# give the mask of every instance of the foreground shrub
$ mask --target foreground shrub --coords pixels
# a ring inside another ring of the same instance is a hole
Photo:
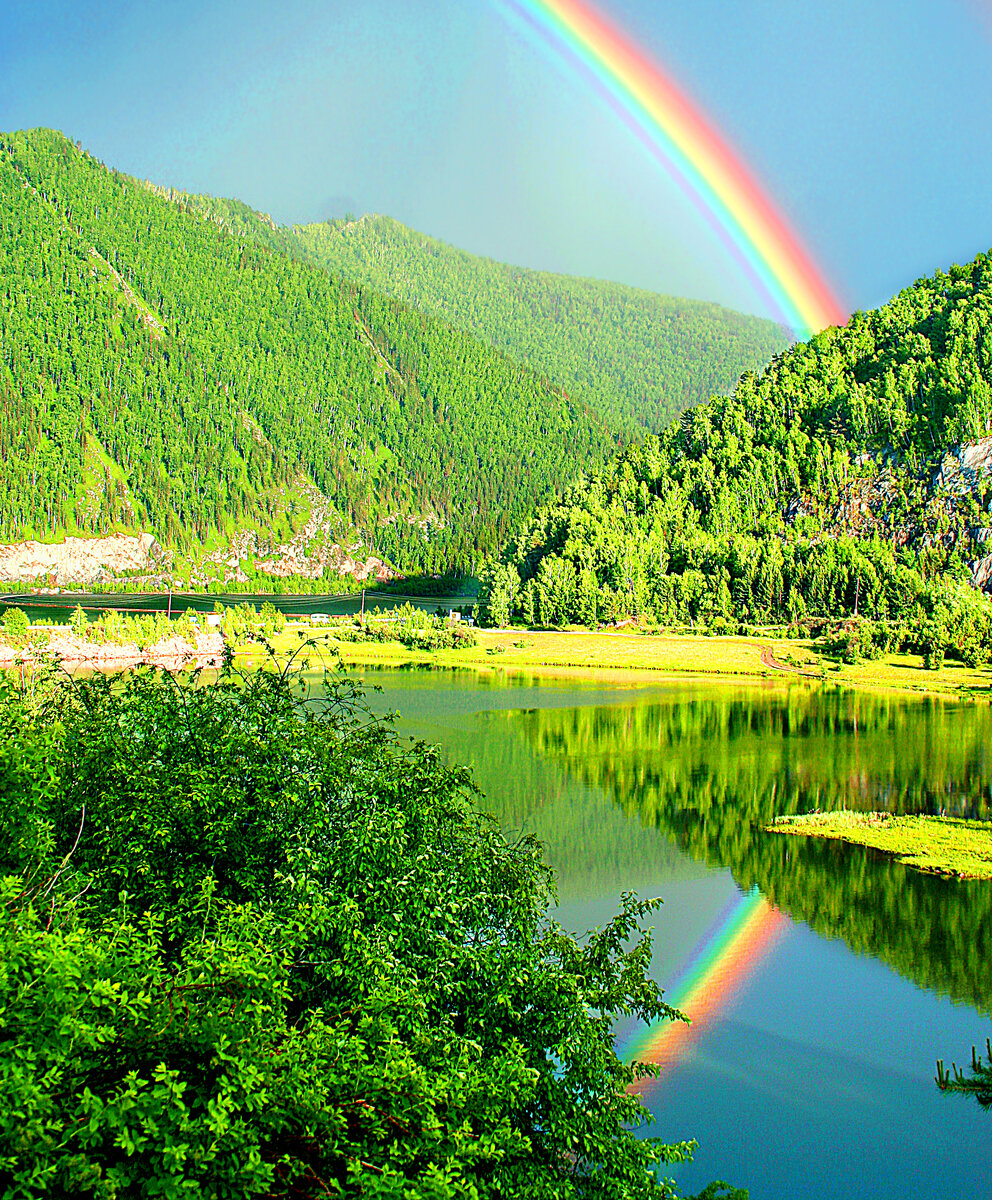
[[[635,1136],[648,1114],[626,1088],[649,1069],[624,1065],[615,1055],[610,1027],[618,1014],[673,1017],[647,972],[651,948],[637,925],[653,906],[626,897],[617,919],[580,945],[547,917],[554,886],[536,844],[526,837],[511,844],[473,804],[470,779],[423,745],[401,750],[387,728],[370,717],[347,682],[331,681],[317,704],[276,671],[207,684],[141,672],[53,686],[40,707],[9,686],[0,687],[0,907],[0,1193],[7,1197],[282,1196],[636,1198],[671,1194],[656,1168],[689,1155],[692,1144],[668,1145]]]

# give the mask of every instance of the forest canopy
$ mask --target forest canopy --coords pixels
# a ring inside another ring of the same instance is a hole
[[[471,254],[407,228],[389,217],[370,215],[292,228],[290,232],[307,260],[367,285],[470,332],[584,400],[613,426],[638,434],[660,432],[671,419],[714,394],[729,392],[743,370],[759,370],[791,341],[787,331],[769,320],[729,310],[713,303],[669,297],[625,285],[525,269]]]
[[[443,316],[410,307],[355,278],[310,262],[298,237],[238,202],[188,195],[112,171],[57,132],[34,130],[0,137],[0,541],[59,541],[65,536],[147,531],[179,559],[220,551],[242,533],[255,533],[262,548],[288,544],[318,512],[327,516],[319,536],[356,541],[403,572],[471,572],[541,498],[560,492],[580,470],[600,466],[637,425],[621,385],[620,330],[615,330],[605,359],[579,327],[569,341],[569,369],[498,346]],[[680,359],[693,343],[703,376],[713,363],[727,380],[764,353],[766,344],[711,336],[703,305],[699,324],[653,330],[651,356]],[[623,328],[643,330],[651,308],[644,298],[626,303]],[[599,382],[586,388],[568,374],[582,356],[599,362]],[[680,411],[695,395],[671,380],[664,411]]]

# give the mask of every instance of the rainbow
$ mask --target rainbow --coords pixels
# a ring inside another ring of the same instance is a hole
[[[736,895],[712,925],[666,994],[667,1001],[691,1018],[690,1026],[680,1022],[666,1022],[639,1029],[622,1048],[622,1058],[655,1064],[664,1071],[682,1058],[693,1042],[727,1006],[778,941],[788,925],[788,919],[777,909],[768,904],[756,888],[748,896]],[[643,1095],[655,1085],[656,1079],[644,1078],[632,1089]]]
[[[847,318],[822,275],[752,175],[696,105],[634,43],[585,0],[500,0],[501,4],[589,82],[651,154],[673,176],[743,270],[758,293],[801,339]]]

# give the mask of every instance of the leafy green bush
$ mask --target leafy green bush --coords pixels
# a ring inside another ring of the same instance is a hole
[[[259,611],[251,604],[240,604],[225,608],[216,602],[213,611],[222,616],[221,629],[226,639],[233,643],[245,640],[264,639],[284,630],[286,626],[286,615],[269,601],[264,601]]]
[[[818,644],[828,654],[842,658],[844,662],[853,664],[865,660],[879,659],[897,644],[897,637],[885,622],[851,618],[825,633]]]
[[[413,606],[408,603],[383,613],[377,607],[371,619],[357,619],[349,625],[340,625],[335,628],[335,636],[339,641],[388,643],[397,642],[410,649],[430,650],[471,647],[477,644],[477,637],[472,627],[458,622],[452,622]]]
[[[30,621],[24,610],[15,607],[5,609],[2,618],[2,628],[4,640],[9,644],[16,646],[21,644],[26,640],[30,627]]]
[[[647,974],[651,948],[637,925],[654,906],[627,896],[616,919],[581,945],[548,918],[554,881],[532,838],[511,842],[472,804],[472,781],[423,744],[402,750],[386,726],[369,718],[350,682],[328,679],[323,699],[300,694],[296,681],[272,670],[241,679],[228,669],[214,685],[147,672],[53,684],[39,709],[9,683],[0,683],[0,1040],[0,1193],[9,1197],[358,1196],[442,1200],[457,1197],[643,1197],[671,1195],[655,1169],[692,1151],[635,1135],[648,1116],[627,1086],[651,1068],[627,1067],[615,1056],[611,1024],[621,1012],[651,1019],[675,1016]]]

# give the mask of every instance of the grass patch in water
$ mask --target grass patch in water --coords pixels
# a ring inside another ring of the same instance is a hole
[[[888,813],[867,813],[842,810],[831,812],[779,817],[765,829],[770,832],[838,840],[883,851],[922,871],[968,878],[992,879],[992,825],[986,822],[947,817],[915,815],[899,816]]]

